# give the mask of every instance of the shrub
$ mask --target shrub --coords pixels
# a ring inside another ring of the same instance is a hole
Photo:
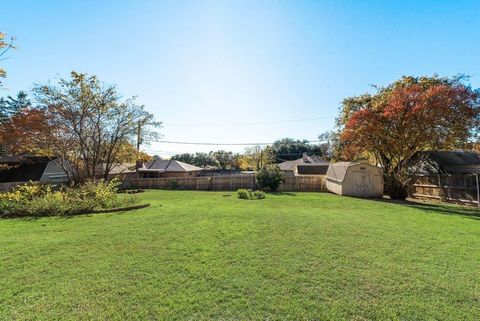
[[[244,189],[239,189],[238,188],[237,193],[238,198],[243,199],[264,199],[265,197],[265,193],[262,191],[255,191]]]
[[[258,199],[264,199],[266,196],[264,192],[263,191],[259,191],[257,190],[252,193],[253,198]]]
[[[250,192],[246,189],[239,189],[238,188],[237,193],[238,198],[243,199],[248,199],[250,198],[249,193]]]
[[[272,191],[276,191],[280,185],[282,183],[285,181],[283,173],[277,165],[271,166],[264,166],[257,172],[256,177],[257,184],[263,189],[268,187]]]
[[[117,194],[118,182],[114,180],[109,182],[100,181],[98,182],[89,182],[77,187],[63,187],[58,191],[54,191],[50,185],[45,185],[31,182],[19,187],[8,193],[0,194],[0,216],[12,216],[16,217],[25,216],[50,216],[69,215],[89,212],[96,209],[108,209],[124,207],[136,203],[137,199],[131,195],[121,195]]]

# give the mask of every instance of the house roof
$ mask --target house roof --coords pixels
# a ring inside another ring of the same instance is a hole
[[[155,171],[164,172],[162,171],[169,172],[190,172],[203,170],[202,168],[198,167],[185,163],[175,160],[170,160],[154,159],[149,161],[142,167],[137,170],[142,171]]]
[[[296,171],[298,175],[325,175],[328,169],[329,165],[325,164],[305,164],[301,165],[296,165]]]
[[[441,173],[468,173],[480,171],[480,154],[475,152],[467,151],[425,151],[421,152],[418,152],[413,156],[409,162],[410,166],[410,172],[416,174],[429,175]]]
[[[296,160],[288,161],[283,162],[278,164],[279,168],[284,171],[294,171],[296,166],[299,165],[323,165],[327,166],[330,164],[328,161],[324,160],[317,156],[306,156],[305,158],[303,157]]]
[[[136,164],[132,163],[123,163],[119,164],[114,164],[111,168],[109,174],[110,175],[116,175],[123,174],[132,173],[136,172],[135,169]],[[95,174],[98,175],[103,175],[104,171],[105,171],[106,163],[102,163],[104,164],[100,164],[95,167]]]
[[[34,158],[26,158],[22,161],[13,162],[13,160],[2,162],[0,159],[0,163],[6,164],[10,165],[10,166],[0,171],[0,182],[17,182],[38,181],[40,180],[48,164],[52,159],[47,157],[36,157]]]
[[[476,165],[480,165],[480,154],[475,152],[467,151],[431,151],[427,152],[422,152],[418,154],[426,155],[430,158],[434,160],[441,165],[455,166]]]

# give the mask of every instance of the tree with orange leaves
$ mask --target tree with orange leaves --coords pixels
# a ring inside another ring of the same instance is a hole
[[[48,115],[43,109],[29,108],[25,108],[19,111],[0,127],[0,143],[7,155],[24,155],[51,156],[55,154],[54,149],[55,144],[53,140],[51,124],[49,122]]]
[[[348,98],[343,101],[341,115],[337,121],[340,128],[340,141],[344,158],[351,159],[363,157],[370,157],[383,168],[387,194],[394,199],[404,199],[408,196],[407,189],[409,169],[412,165],[413,157],[418,151],[456,149],[463,148],[475,141],[479,132],[480,116],[480,91],[471,88],[466,82],[467,77],[442,78],[434,76],[432,77],[404,77],[386,87],[376,87],[377,93]]]

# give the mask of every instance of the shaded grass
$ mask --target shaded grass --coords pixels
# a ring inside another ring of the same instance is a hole
[[[34,221],[18,220],[0,220],[0,320],[104,319],[115,320],[480,320],[480,232],[479,211],[460,207],[410,203],[400,204],[335,196],[330,194],[310,193],[268,194],[266,199],[252,202],[224,196],[232,193],[165,191],[150,191],[140,195],[141,201],[150,203],[151,207],[122,214],[114,213],[68,218],[42,218]]]

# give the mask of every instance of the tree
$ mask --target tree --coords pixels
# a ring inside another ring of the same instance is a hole
[[[200,167],[214,166],[218,164],[217,163],[213,156],[206,153],[204,153],[198,152],[194,154],[192,153],[185,153],[173,155],[171,159],[183,162]]]
[[[217,162],[219,167],[223,170],[227,169],[232,167],[233,155],[233,154],[230,150],[229,152],[222,150],[220,150],[213,153],[214,158]]]
[[[256,173],[256,179],[257,183],[262,189],[268,187],[272,191],[276,191],[280,185],[282,183],[285,181],[283,173],[277,165],[270,165],[264,166]]]
[[[272,146],[277,162],[287,161],[288,160],[295,160],[302,157],[303,153],[307,153],[313,155],[324,156],[322,153],[322,149],[320,145],[311,144],[306,140],[297,140],[290,138],[285,138],[280,140],[275,141]]]
[[[14,39],[12,38],[11,37],[8,41],[6,33],[0,32],[0,58],[9,50],[13,48],[14,48],[13,43]],[[0,67],[0,79],[6,77],[6,70]],[[2,82],[0,80],[0,86],[2,86]],[[0,61],[2,60],[1,58]]]
[[[338,121],[341,131],[340,141],[343,146],[343,156],[349,159],[370,157],[383,168],[387,193],[394,199],[403,199],[407,197],[408,170],[415,154],[420,151],[464,148],[470,140],[477,141],[480,121],[480,92],[471,88],[466,82],[467,78],[463,77],[446,78],[434,77],[403,77],[387,87],[376,87],[376,93],[347,98],[343,101],[341,113]]]
[[[23,91],[19,91],[15,98],[7,95],[7,98],[0,98],[0,124],[4,123],[10,119],[14,115],[21,111],[22,109],[29,108],[32,106],[30,99],[28,97],[27,93]]]
[[[203,168],[209,166],[215,166],[216,164],[216,160],[210,154],[199,152],[197,152],[194,157],[194,163],[192,163],[196,166],[203,167]]]
[[[240,163],[240,165],[247,168],[241,168],[244,169],[258,170],[267,165],[269,165],[275,162],[275,157],[273,148],[271,146],[267,146],[263,148],[260,146],[254,146],[245,149],[245,153]]]
[[[53,156],[55,153],[55,147],[59,142],[51,134],[54,129],[49,119],[49,116],[44,109],[39,109],[23,108],[0,126],[0,143],[5,154],[12,155],[24,155],[47,156]]]
[[[194,154],[188,153],[183,153],[181,154],[177,154],[171,157],[172,160],[175,160],[183,162],[189,164],[197,166],[198,165],[194,164],[195,156]]]
[[[70,79],[60,79],[57,85],[46,84],[36,86],[34,90],[36,97],[42,108],[46,111],[52,130],[51,134],[56,145],[54,147],[55,154],[59,159],[66,160],[72,169],[73,181],[78,182],[81,178],[94,179],[96,165],[105,164],[103,176],[106,180],[110,171],[117,162],[123,146],[127,144],[135,144],[136,140],[158,135],[156,130],[161,124],[154,121],[153,115],[147,112],[142,105],[137,105],[134,98],[124,99],[120,98],[115,87],[103,84],[97,77],[72,71]]]

